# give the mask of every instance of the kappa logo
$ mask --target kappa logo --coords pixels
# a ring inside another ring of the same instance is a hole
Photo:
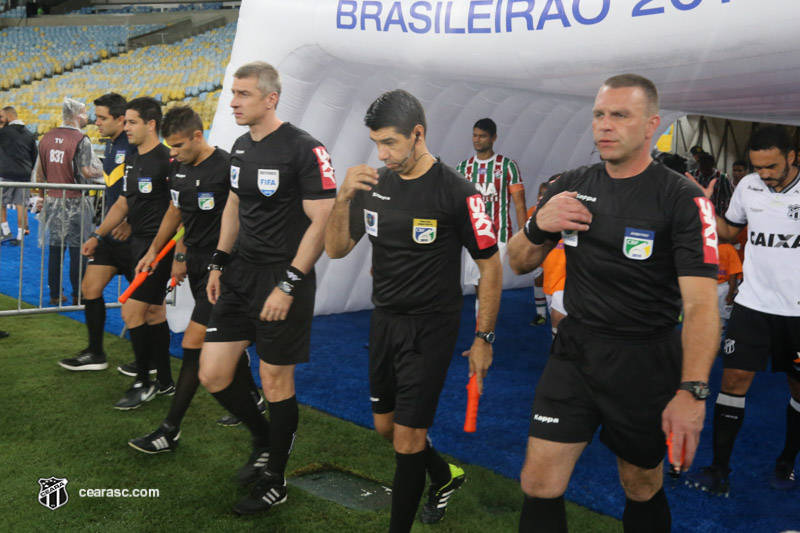
[[[280,180],[280,174],[278,169],[258,169],[257,182],[259,191],[265,196],[268,197],[272,196],[278,189]]]
[[[324,190],[335,189],[336,187],[335,173],[331,163],[331,158],[324,146],[317,146],[313,151],[318,161],[321,178],[322,188]]]
[[[578,194],[576,198],[580,200],[582,200],[586,202],[596,202],[597,198],[595,197],[583,194]]]
[[[391,197],[389,196],[385,196],[373,191],[372,193],[372,197],[377,198],[381,200],[387,201],[391,200]]]
[[[468,208],[473,229],[479,249],[485,249],[496,244],[496,238],[492,222],[485,211],[485,206],[480,194],[476,194],[467,198]]]
[[[793,204],[788,206],[788,211],[787,216],[791,219],[796,221],[800,220],[800,205],[796,204]]]
[[[153,188],[152,178],[148,177],[139,177],[138,180],[138,187],[140,192],[144,194],[148,194],[152,192]]]
[[[437,234],[437,220],[433,219],[421,219],[413,218],[413,241],[419,244],[430,244],[435,241]]]
[[[554,417],[545,416],[538,414],[534,414],[534,420],[545,424],[558,424],[560,420],[558,419],[560,418]]]
[[[630,259],[639,260],[645,260],[652,256],[655,232],[653,231],[626,227],[623,244],[623,254]]]
[[[735,340],[733,339],[725,339],[723,349],[724,353],[728,355],[734,353],[735,349]]]
[[[235,154],[239,154],[238,155],[246,153],[245,152],[245,150],[237,150],[239,149],[235,150]]]
[[[66,478],[59,478],[51,477],[49,478],[41,478],[38,480],[40,487],[38,498],[39,503],[53,511],[64,505],[70,500],[66,488],[68,481]]]
[[[701,197],[695,197],[694,201],[698,208],[702,224],[702,235],[703,241],[704,263],[719,264],[718,251],[718,241],[716,225],[716,219],[713,205],[708,198]]]
[[[240,168],[235,166],[231,166],[230,175],[230,179],[231,187],[239,189],[239,180]]]

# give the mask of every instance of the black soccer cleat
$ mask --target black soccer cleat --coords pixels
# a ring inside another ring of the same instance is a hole
[[[154,382],[145,382],[136,381],[126,392],[122,399],[117,402],[114,407],[120,410],[131,410],[139,407],[146,402],[152,400],[156,396],[157,384]]]
[[[420,517],[420,521],[425,524],[433,524],[441,521],[445,514],[450,497],[466,482],[466,476],[464,470],[454,464],[449,464],[451,475],[450,481],[446,484],[440,487],[432,483],[429,488],[428,501],[423,507]]]
[[[234,512],[239,515],[250,515],[266,511],[275,506],[284,503],[287,499],[286,481],[284,476],[265,470],[263,470],[249,495],[239,501],[233,508]]]
[[[241,424],[241,420],[234,415],[229,413],[218,419],[217,423],[222,426],[229,427],[233,427]],[[253,395],[258,397],[257,406],[259,411],[262,415],[265,413],[267,408],[265,400],[262,398],[260,394],[256,393]]]
[[[769,484],[772,487],[778,490],[788,491],[793,489],[795,485],[794,465],[788,462],[778,460],[774,471],[770,479]]]
[[[180,429],[164,421],[155,431],[143,437],[129,440],[128,444],[136,450],[149,454],[155,454],[163,452],[173,451],[178,446],[180,435]]]
[[[730,485],[729,477],[730,471],[724,472],[714,465],[710,465],[697,472],[688,474],[685,482],[689,486],[717,496],[722,496],[729,497]]]
[[[254,447],[248,460],[244,466],[239,471],[236,476],[236,482],[241,485],[246,485],[258,480],[261,473],[266,467],[269,457],[269,448],[266,446],[262,447]]]
[[[107,369],[108,365],[105,353],[96,354],[91,352],[87,348],[78,353],[75,357],[71,358],[63,359],[58,363],[61,367],[71,371],[98,371]]]
[[[161,385],[158,381],[158,387],[156,393],[158,395],[172,396],[175,394],[176,390],[174,381],[166,385]]]
[[[118,366],[117,369],[121,374],[131,377],[137,377],[137,373],[138,367],[135,360],[134,361]],[[157,369],[153,366],[149,371],[150,374],[157,374]]]

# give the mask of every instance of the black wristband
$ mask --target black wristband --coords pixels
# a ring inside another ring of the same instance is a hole
[[[95,232],[90,233],[90,237],[95,237],[98,242],[102,242],[103,238],[102,236]]]
[[[276,286],[287,295],[292,295],[303,283],[306,279],[306,275],[298,269],[292,266],[288,266],[284,272],[282,277]]]
[[[548,239],[550,234],[540,229],[536,223],[535,216],[535,212],[527,222],[524,228],[524,234],[533,245],[541,245]]]

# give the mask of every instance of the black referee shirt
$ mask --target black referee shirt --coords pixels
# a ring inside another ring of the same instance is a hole
[[[613,179],[607,174],[603,163],[566,172],[550,186],[539,204],[539,208],[554,195],[564,191],[578,191],[578,197],[592,214],[593,220],[588,231],[563,233],[567,263],[565,306],[569,315],[586,327],[611,335],[638,336],[669,330],[677,325],[681,307],[678,276],[718,277],[717,239],[713,208],[700,189],[686,178],[654,161],[642,174],[626,179]]]
[[[125,172],[123,193],[127,200],[129,210],[127,219],[131,226],[133,235],[139,238],[151,239],[155,237],[158,231],[162,218],[168,207],[170,199],[168,180],[172,166],[169,149],[162,144],[158,144],[155,148],[142,155],[136,151],[125,161]]]
[[[230,186],[229,176],[230,172],[230,156],[226,151],[216,148],[214,152],[197,166],[181,164],[174,169],[169,181],[172,202],[180,211],[185,230],[184,242],[187,247],[194,249],[215,249],[219,239],[222,213],[228,198]]]
[[[379,169],[379,183],[370,191],[358,191],[350,205],[350,235],[356,242],[367,232],[373,247],[373,302],[376,307],[394,313],[411,315],[454,312],[462,308],[461,277],[461,250],[464,245],[474,259],[486,259],[497,251],[496,238],[491,220],[486,213],[481,196],[470,182],[449,166],[437,162],[425,175],[412,180],[405,180],[387,167]]]
[[[239,196],[239,215],[238,256],[251,264],[264,265],[291,261],[310,222],[302,208],[302,201],[335,198],[336,186],[334,171],[325,147],[308,133],[287,122],[258,142],[253,141],[249,132],[238,138],[232,147],[230,174],[231,190]]]

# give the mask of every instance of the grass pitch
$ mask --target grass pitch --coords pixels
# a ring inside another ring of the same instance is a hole
[[[12,332],[0,345],[0,532],[52,531],[101,532],[156,531],[169,532],[196,531],[259,531],[303,533],[321,532],[378,532],[388,530],[389,511],[353,511],[289,485],[287,502],[262,515],[240,519],[231,512],[231,506],[247,492],[231,480],[250,452],[249,436],[245,428],[222,428],[214,422],[225,412],[201,386],[183,423],[178,451],[149,456],[129,447],[126,440],[146,434],[156,428],[166,414],[172,397],[158,397],[134,411],[117,411],[112,407],[132,381],[115,370],[117,365],[134,359],[129,342],[107,333],[105,343],[110,368],[101,372],[69,372],[56,365],[59,359],[70,357],[86,345],[85,325],[58,315],[34,315],[0,319],[0,329]],[[391,486],[395,460],[391,447],[374,432],[301,405],[299,432],[287,472],[288,476],[332,466]],[[414,533],[516,532],[522,495],[517,482],[475,465],[463,465],[469,481],[451,501],[445,520],[435,526],[414,525]],[[568,503],[568,516],[572,532],[608,533],[622,531],[618,521]],[[38,503],[39,478],[67,478],[68,503],[53,511]],[[158,489],[159,497],[80,497],[80,489]],[[12,308],[14,301],[0,295],[0,308]],[[173,374],[177,377],[181,362],[173,358]]]

